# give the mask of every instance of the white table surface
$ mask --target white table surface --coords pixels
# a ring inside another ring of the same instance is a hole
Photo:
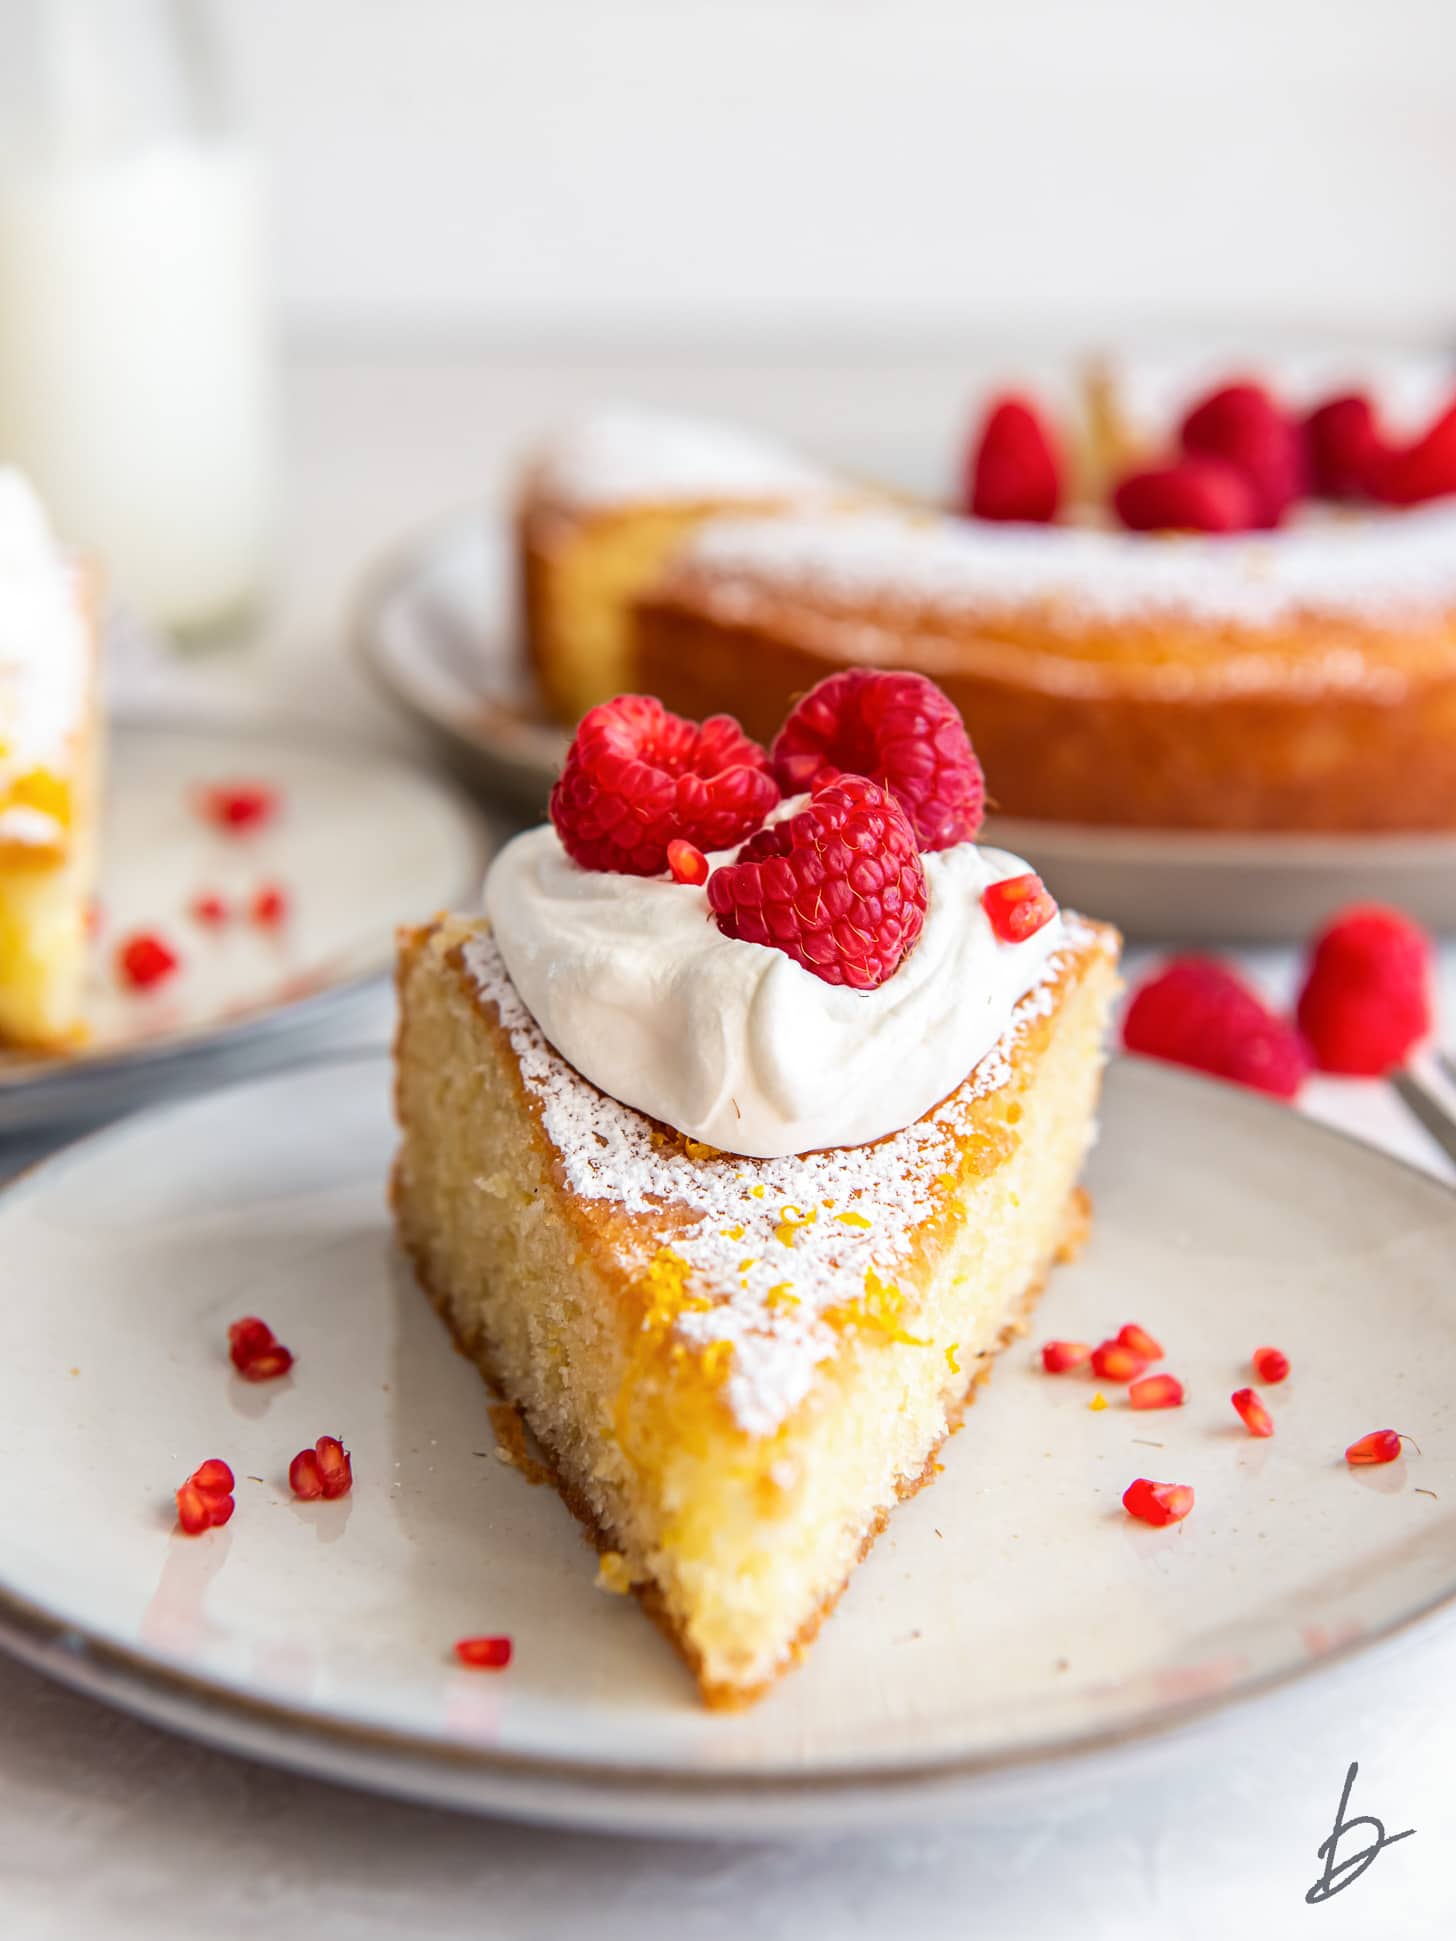
[[[618,1840],[479,1821],[362,1796],[210,1752],[103,1709],[0,1657],[0,1941],[274,1937],[660,1937],[974,1935],[1041,1941],[1319,1934],[1420,1940],[1453,1932],[1456,1880],[1446,1859],[1456,1815],[1456,1627],[1446,1622],[1114,1770],[988,1819],[892,1837],[780,1847]],[[146,702],[240,713],[279,708],[381,741],[404,736],[348,664],[341,643],[352,576],[374,550],[451,505],[501,492],[511,450],[540,423],[606,394],[746,415],[912,484],[929,482],[957,439],[968,373],[953,353],[864,364],[822,359],[547,358],[313,350],[289,363],[289,463],[277,597],[255,641],[193,658]],[[1350,1761],[1361,1763],[1350,1810],[1417,1830],[1327,1905],[1306,1905]],[[1305,1109],[1440,1172],[1446,1164],[1385,1087],[1316,1081]],[[381,990],[329,1025],[318,1046],[385,1041],[391,1001]],[[1247,964],[1275,995],[1288,989],[1293,961],[1272,951]],[[32,1155],[0,1146],[0,1175]]]

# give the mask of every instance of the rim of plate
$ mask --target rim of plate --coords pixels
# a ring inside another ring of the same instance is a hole
[[[538,773],[543,789],[554,780],[563,754],[567,730],[518,713],[486,692],[473,697],[471,714],[433,703],[426,687],[400,679],[382,620],[390,603],[415,588],[428,566],[472,536],[503,548],[510,532],[507,516],[489,505],[454,507],[377,552],[361,574],[351,608],[350,636],[355,655],[377,689],[415,723],[448,740],[458,751]],[[1389,833],[1181,830],[990,815],[987,828],[1013,848],[1029,846],[1032,853],[1095,842],[1102,860],[1117,862],[1188,863],[1298,870],[1321,866],[1456,866],[1456,829]],[[465,690],[468,680],[452,672],[449,677]],[[512,638],[511,652],[518,657],[518,643]]]
[[[187,1731],[222,1750],[273,1758],[294,1769],[351,1781],[396,1795],[509,1812],[510,1796],[472,1791],[469,1782],[518,1781],[548,1789],[531,1800],[535,1817],[569,1818],[582,1793],[610,1789],[618,1801],[646,1798],[655,1804],[688,1794],[694,1803],[849,1798],[869,1791],[907,1793],[1075,1767],[1100,1757],[1154,1745],[1381,1649],[1456,1604],[1456,1569],[1447,1587],[1359,1636],[1212,1694],[1172,1702],[1138,1719],[1077,1734],[1057,1733],[1015,1748],[796,1773],[746,1766],[699,1771],[483,1749],[393,1727],[368,1725],[242,1692],[68,1622],[0,1580],[0,1645],[56,1680],[165,1727]],[[124,1140],[146,1119],[182,1112],[196,1101],[169,1099],[69,1141],[0,1184],[0,1218],[52,1168],[81,1152]],[[1300,1137],[1355,1150],[1361,1161],[1417,1181],[1456,1211],[1456,1186],[1336,1127],[1296,1114]],[[1123,1053],[1154,1084],[1215,1090],[1269,1125],[1288,1127],[1289,1106],[1191,1071]],[[209,1096],[300,1081],[312,1072],[355,1065],[388,1071],[388,1053],[349,1051],[307,1060],[285,1071],[230,1083]],[[400,1766],[419,1783],[405,1788]],[[243,1743],[225,1727],[238,1727]]]
[[[485,729],[472,733],[469,717],[436,704],[397,674],[395,657],[385,637],[385,615],[391,603],[415,588],[429,564],[471,536],[503,554],[509,533],[508,517],[490,504],[460,505],[417,527],[376,552],[361,571],[351,605],[349,637],[356,658],[378,692],[420,726],[447,739],[457,750],[511,764],[538,776],[543,787],[549,787],[558,774],[569,737],[563,726],[519,713],[487,692],[470,692],[468,705]],[[468,678],[450,669],[448,677],[465,691],[471,688]],[[510,626],[513,656],[519,652],[515,626]]]
[[[377,959],[296,998],[261,1003],[232,1018],[161,1034],[125,1046],[75,1051],[41,1058],[5,1056],[0,1062],[0,1096],[29,1087],[59,1093],[122,1073],[190,1061],[312,1021],[318,1012],[343,1004],[387,976],[393,963],[390,947],[382,946]],[[449,801],[471,846],[470,876],[450,893],[452,898],[475,897],[484,869],[500,838],[487,811],[407,757],[289,720],[260,717],[238,724],[208,714],[174,719],[140,713],[113,716],[112,733],[220,735],[237,742],[288,743],[329,756],[348,758],[367,754],[373,762],[392,766]]]

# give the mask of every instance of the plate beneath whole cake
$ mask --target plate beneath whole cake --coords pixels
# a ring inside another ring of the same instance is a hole
[[[408,1797],[621,1830],[761,1835],[987,1810],[1054,1788],[1073,1798],[1110,1770],[1185,1729],[1343,1662],[1456,1600],[1456,1423],[1449,1396],[1456,1318],[1448,1293],[1456,1194],[1429,1178],[1254,1096],[1138,1060],[1113,1064],[1090,1182],[1098,1213],[1084,1254],[1053,1277],[1029,1338],[1008,1348],[930,1487],[901,1506],[803,1665],[749,1712],[705,1713],[682,1666],[632,1603],[594,1588],[595,1559],[557,1497],[502,1460],[479,1377],[457,1353],[394,1250],[384,1188],[393,1145],[388,1062],[378,1057],[304,1068],[145,1113],[65,1150],[0,1195],[10,1326],[0,1373],[0,1643],[82,1691],[226,1748]],[[1189,1395],[1181,1411],[1131,1413],[1114,1387],[1098,1411],[1090,1379],[1044,1375],[1035,1344],[1051,1335],[1095,1340],[1131,1319],[1157,1334]],[[171,1492],[194,1465],[216,1454],[238,1475],[232,1522],[194,1541],[173,1533]],[[353,1450],[353,1494],[330,1504],[290,1500],[288,1460],[325,1431]],[[285,1381],[250,1387],[229,1371],[226,1326],[260,1312],[298,1357]],[[1250,1440],[1228,1404],[1261,1342],[1284,1348],[1294,1374],[1267,1395],[1277,1434]],[[1188,1521],[1162,1532],[1129,1521],[1118,1499],[1137,1475],[1194,1485]],[[1415,1438],[1390,1467],[1351,1471],[1341,1452],[1361,1432],[1387,1425]],[[459,1668],[452,1641],[477,1632],[510,1634],[515,1661],[499,1675]]]
[[[1396,903],[1434,930],[1456,932],[1456,833],[1377,837],[1237,834],[1111,828],[991,818],[987,838],[1033,859],[1054,893],[1071,906],[1095,911],[1140,940],[1242,942],[1301,942],[1343,904],[1369,898]],[[363,661],[394,703],[427,730],[454,767],[479,789],[533,815],[542,814],[569,738],[545,717],[521,653],[514,613],[511,531],[498,516],[479,508],[447,518],[377,567],[366,582],[357,607],[356,638]]]
[[[222,727],[123,721],[109,733],[107,797],[101,823],[102,862],[87,997],[92,1039],[75,1053],[43,1057],[0,1049],[0,1136],[123,1109],[166,1090],[213,1082],[285,1051],[291,1034],[390,972],[396,923],[476,902],[493,839],[486,820],[446,784],[391,756],[309,735],[292,727]],[[181,959],[177,972],[146,988],[134,988],[117,967],[118,948],[138,932],[156,936]],[[227,786],[265,789],[275,806],[257,826],[228,832],[199,809],[208,791]],[[285,900],[277,921],[257,921],[254,900],[273,889]],[[225,921],[200,921],[192,906],[204,896],[220,898]]]

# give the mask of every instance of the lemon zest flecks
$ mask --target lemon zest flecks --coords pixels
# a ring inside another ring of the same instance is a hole
[[[850,1327],[877,1332],[887,1340],[905,1345],[930,1346],[928,1338],[913,1336],[901,1325],[907,1298],[901,1289],[883,1280],[871,1266],[866,1273],[864,1294],[853,1301],[826,1308],[823,1317],[830,1325],[841,1328]]]
[[[1104,1395],[1100,1391],[1095,1394],[1087,1405],[1090,1410],[1097,1411],[1105,1410],[1109,1406]]]
[[[722,1237],[735,1241],[742,1240],[745,1228],[739,1224],[721,1229]]]
[[[775,1237],[781,1245],[792,1246],[797,1232],[817,1222],[819,1208],[811,1206],[805,1211],[792,1204],[786,1204],[781,1208],[779,1223],[775,1230]]]
[[[946,1359],[951,1373],[956,1374],[960,1373],[960,1365],[956,1345],[951,1343],[945,1350]]]
[[[872,1225],[871,1220],[862,1214],[855,1211],[846,1211],[835,1216],[839,1223],[858,1229],[869,1229]]]

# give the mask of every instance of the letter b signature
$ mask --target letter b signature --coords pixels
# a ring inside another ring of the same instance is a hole
[[[1319,1904],[1348,1887],[1364,1873],[1383,1849],[1411,1836],[1415,1828],[1388,1835],[1381,1820],[1371,1815],[1361,1815],[1347,1820],[1345,1816],[1358,1767],[1353,1761],[1348,1768],[1332,1834],[1317,1848],[1317,1856],[1323,1863],[1323,1873],[1306,1892],[1305,1899],[1308,1904]],[[1358,1829],[1368,1829],[1372,1837],[1357,1851],[1337,1860],[1340,1841]]]

